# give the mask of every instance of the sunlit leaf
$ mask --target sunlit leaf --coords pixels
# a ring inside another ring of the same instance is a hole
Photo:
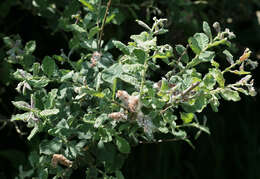
[[[204,21],[203,22],[203,30],[206,35],[207,35],[210,40],[211,43],[212,40],[212,35],[210,27],[208,23]]]
[[[23,101],[12,101],[12,104],[16,107],[21,110],[27,111],[31,111],[31,108],[29,104]]]
[[[89,7],[87,8],[91,11],[94,11],[94,7],[88,2],[85,0],[79,0],[79,2],[81,2],[84,6]]]
[[[241,99],[238,92],[230,89],[231,88],[225,88],[221,90],[221,96],[225,99],[231,101],[229,100],[234,101],[239,101]]]
[[[40,114],[41,116],[46,117],[58,114],[59,113],[59,109],[46,109],[40,112]]]
[[[182,119],[184,123],[188,123],[192,122],[193,118],[194,118],[194,114],[192,113],[181,113],[181,119]]]
[[[28,120],[31,114],[30,112],[26,112],[26,113],[13,115],[12,114],[11,121],[21,120],[24,121]]]

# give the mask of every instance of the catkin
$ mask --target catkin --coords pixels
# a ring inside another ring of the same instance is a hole
[[[138,108],[139,104],[139,97],[137,96],[130,96],[130,97],[128,101],[128,106],[130,111],[132,112],[136,112]]]
[[[128,101],[130,96],[127,92],[122,90],[118,90],[116,94],[116,98],[117,97],[127,106],[128,105]]]
[[[136,112],[139,108],[140,105],[139,98],[138,96],[130,96],[127,92],[122,90],[118,90],[116,94],[116,98],[117,96],[130,111],[131,112]]]
[[[91,67],[97,66],[96,65],[97,63],[100,59],[102,55],[102,54],[96,51],[96,52],[93,53],[91,59]]]
[[[58,164],[64,165],[64,166],[68,167],[72,167],[72,164],[73,162],[69,160],[64,156],[61,154],[53,154],[52,161],[51,160],[51,165],[55,168],[56,168]]]
[[[123,119],[127,119],[127,116],[120,112],[114,112],[112,113],[111,113],[107,116],[110,118],[117,120]]]

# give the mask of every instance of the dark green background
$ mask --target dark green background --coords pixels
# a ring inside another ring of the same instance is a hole
[[[212,113],[211,109],[206,109],[205,113],[208,117],[208,125],[211,131],[211,136],[204,134],[197,140],[193,142],[196,147],[195,151],[185,143],[181,142],[154,144],[143,144],[133,149],[123,169],[126,179],[146,178],[153,179],[191,179],[214,178],[219,179],[238,178],[253,179],[260,178],[260,143],[259,139],[260,117],[259,94],[255,97],[247,97],[242,95],[242,100],[236,103],[223,101],[218,113]],[[260,59],[260,25],[257,19],[256,11],[260,11],[260,0],[210,0],[206,3],[197,3],[198,1],[181,0],[127,1],[117,1],[115,5],[124,13],[125,18],[121,26],[111,25],[105,29],[105,39],[115,38],[127,42],[130,34],[139,33],[141,29],[136,24],[134,14],[123,6],[135,3],[139,6],[139,10],[135,9],[136,16],[140,19],[151,24],[154,10],[159,17],[165,17],[169,19],[169,33],[163,36],[161,42],[173,45],[181,43],[186,44],[189,36],[196,32],[201,31],[202,22],[206,20],[210,24],[218,20],[223,27],[229,27],[237,36],[235,40],[237,59],[247,46],[253,51],[252,59]],[[41,59],[46,55],[60,54],[60,49],[68,50],[67,41],[68,34],[60,31],[52,35],[56,17],[37,16],[37,10],[27,6],[28,0],[21,1],[15,0],[0,0],[0,37],[16,34],[20,35],[24,43],[30,40],[36,40],[37,46],[35,56]],[[0,178],[12,178],[18,170],[19,164],[26,164],[30,146],[26,140],[26,136],[22,136],[17,133],[13,124],[8,123],[4,129],[0,130]],[[1,40],[0,43],[0,120],[8,120],[14,111],[11,102],[17,94],[15,90],[16,82],[11,79],[9,74],[11,70],[4,61],[5,49]],[[255,85],[258,92],[260,88],[260,78],[259,67],[254,71]],[[28,131],[22,123],[16,123],[24,131]],[[69,2],[56,0],[57,3],[67,3]],[[159,15],[155,8],[156,7],[162,11]],[[232,23],[228,23],[228,19],[232,19]],[[75,178],[81,175],[74,174]]]

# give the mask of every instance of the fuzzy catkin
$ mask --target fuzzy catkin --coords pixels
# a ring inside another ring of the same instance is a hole
[[[69,160],[64,156],[61,154],[53,154],[51,164],[55,169],[59,163],[60,164],[67,167],[72,167],[73,162]]]

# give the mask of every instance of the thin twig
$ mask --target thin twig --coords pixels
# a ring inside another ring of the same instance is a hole
[[[200,84],[199,80],[198,82],[193,83],[190,87],[185,90],[181,95],[181,97],[184,97],[185,96],[190,92],[196,87]]]
[[[108,13],[111,3],[112,0],[109,0],[107,4],[107,6],[104,18],[102,24],[99,35],[98,46],[98,50],[100,53],[101,46],[101,42],[103,34],[104,28],[106,21],[106,20]]]
[[[178,96],[177,95],[176,100],[181,100],[182,99],[196,87],[200,84],[200,82],[196,82],[194,83],[188,88],[184,91]],[[168,109],[172,108],[177,102],[175,102],[175,103],[168,106],[164,109],[160,111],[161,114],[165,113]],[[179,98],[180,97],[182,98]]]
[[[180,62],[182,57],[187,53],[187,48],[188,50],[189,45],[187,44],[185,49],[181,55],[178,59],[177,61]]]
[[[111,102],[123,108],[129,112],[129,109],[123,105],[119,103],[116,101],[112,100]]]
[[[182,138],[174,138],[170,139],[161,140],[153,141],[139,141],[139,144],[154,144],[158,143],[173,142],[183,140]]]

